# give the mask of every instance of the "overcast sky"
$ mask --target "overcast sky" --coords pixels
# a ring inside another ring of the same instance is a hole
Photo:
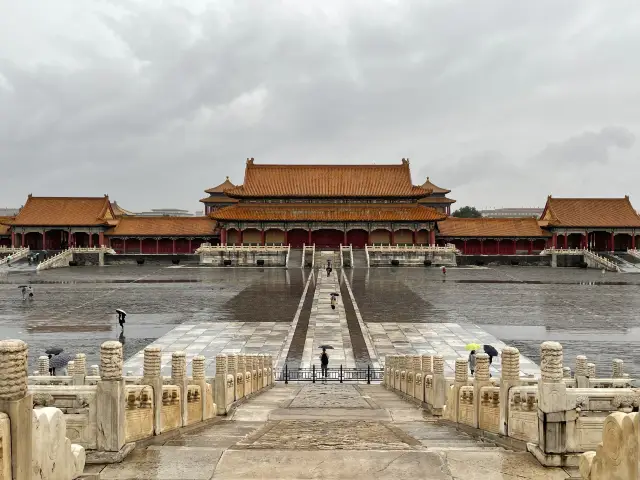
[[[630,196],[640,210],[640,4],[637,0],[593,1],[584,0],[492,1],[274,0],[158,1],[0,0],[0,207],[21,206],[30,192],[36,195],[108,195],[133,211],[169,207],[197,210],[204,189],[221,183],[226,175],[241,184],[247,156],[266,163],[390,163],[409,156],[415,184],[429,176],[437,184],[451,189],[458,207],[542,206],[547,196]]]

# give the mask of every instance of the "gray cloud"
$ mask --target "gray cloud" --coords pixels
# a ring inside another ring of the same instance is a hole
[[[410,156],[416,183],[428,175],[437,183],[458,189],[451,194],[462,202],[480,204],[527,203],[546,196],[553,178],[530,181],[528,159],[553,163],[560,173],[581,161],[591,168],[623,164],[640,174],[629,158],[638,158],[633,135],[640,125],[636,106],[640,98],[635,79],[640,75],[640,61],[634,53],[640,46],[640,7],[631,0],[622,0],[611,5],[596,1],[538,2],[531,4],[494,0],[483,2],[377,2],[341,2],[175,1],[164,2],[112,0],[108,3],[31,0],[0,4],[0,167],[4,177],[0,205],[20,205],[28,194],[109,194],[126,208],[141,210],[160,205],[196,209],[203,189],[221,182],[226,174],[240,182],[246,156],[269,162],[391,162]],[[585,171],[585,195],[599,182],[593,171]],[[636,187],[630,174],[617,187],[632,195]],[[499,185],[524,182],[512,191]],[[548,144],[559,137],[568,141]]]

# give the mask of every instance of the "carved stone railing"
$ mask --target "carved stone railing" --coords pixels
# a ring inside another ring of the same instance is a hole
[[[604,268],[609,271],[616,272],[620,271],[619,266],[608,259],[590,250],[582,248],[569,249],[555,248],[547,248],[540,252],[540,255],[582,255],[588,260],[592,260],[597,265]]]
[[[288,252],[289,246],[284,244],[276,245],[226,245],[217,245],[213,246],[209,245],[202,245],[194,251],[197,254],[227,252]]]
[[[38,373],[23,380],[33,398],[29,400],[36,408],[57,407],[66,422],[66,435],[74,442],[87,449],[88,463],[109,463],[120,460],[132,450],[136,442],[165,432],[200,423],[233,410],[236,402],[249,395],[255,394],[272,385],[272,357],[263,355],[230,355],[230,369],[236,371],[239,363],[244,370],[248,364],[251,370],[246,375],[255,382],[247,389],[242,375],[242,389],[237,388],[237,377],[225,370],[224,380],[207,381],[205,374],[205,357],[199,355],[192,358],[192,376],[186,375],[186,356],[184,352],[173,352],[171,359],[171,376],[161,376],[162,351],[157,347],[147,347],[144,352],[143,376],[122,375],[122,345],[118,342],[104,342],[101,347],[101,366],[90,366],[88,376],[84,354],[77,354],[75,360],[69,363],[68,374],[63,377],[49,376],[49,359],[45,356],[38,358]],[[226,357],[220,357],[216,369],[227,369]],[[220,385],[224,391],[217,392],[214,385]],[[225,407],[218,410],[216,402]]]
[[[26,257],[30,251],[29,247],[14,248],[10,247],[2,247],[1,253],[9,253],[11,257],[11,262],[17,261],[22,259]],[[0,258],[0,265],[6,264],[9,260],[9,256],[4,256],[6,257]]]
[[[34,397],[28,389],[27,376],[27,359],[28,351],[26,343],[19,340],[1,340],[0,345],[0,363],[4,366],[0,371],[0,478],[23,480],[51,478],[60,478],[71,479],[79,477],[83,472],[85,460],[83,446],[71,444],[66,434],[68,430],[63,413],[57,408],[34,409]]]
[[[416,355],[386,356],[384,370],[384,385],[436,415],[442,415],[444,420],[474,428],[495,442],[513,446],[519,442],[521,448],[527,448],[542,464],[550,466],[578,466],[581,453],[596,448],[600,440],[602,427],[608,414],[617,411],[627,413],[640,407],[640,394],[629,387],[631,381],[625,374],[622,360],[614,359],[611,378],[595,378],[595,365],[588,363],[586,357],[578,356],[576,360],[576,375],[571,377],[571,371],[562,365],[562,346],[554,342],[544,342],[541,347],[541,375],[539,379],[520,377],[519,351],[507,346],[502,352],[502,377],[490,378],[487,354],[476,354],[475,378],[469,378],[466,358],[456,359],[454,378],[444,377],[441,356],[422,356],[421,362],[415,362]]]
[[[640,259],[640,250],[636,249],[627,249],[627,253],[632,256],[638,259]]]
[[[108,253],[115,254],[116,252],[111,248],[103,245],[98,247],[71,247],[62,251],[55,255],[44,260],[37,265],[36,270],[39,271],[68,266],[68,262],[72,260],[74,253]]]
[[[639,422],[640,414],[636,412],[632,413],[614,412],[607,417],[602,427],[601,436],[602,441],[598,444],[595,450],[586,452],[581,456],[579,466],[581,478],[585,480],[637,480],[639,473],[638,463],[639,459],[640,444],[639,440],[640,430]]]
[[[425,253],[429,252],[448,253],[453,253],[458,254],[461,252],[452,244],[448,244],[444,246],[432,245],[399,245],[374,244],[365,246],[369,252],[406,252]]]

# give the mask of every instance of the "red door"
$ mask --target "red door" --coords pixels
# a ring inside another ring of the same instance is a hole
[[[368,238],[368,232],[364,230],[355,229],[347,232],[347,244],[351,244],[355,248],[363,248],[367,244]]]
[[[333,248],[337,249],[344,240],[344,233],[340,231],[336,230],[324,229],[312,231],[312,243],[315,243],[316,248]]]
[[[301,229],[294,229],[287,232],[287,242],[290,244],[291,248],[302,248],[304,244],[308,244],[308,231]]]

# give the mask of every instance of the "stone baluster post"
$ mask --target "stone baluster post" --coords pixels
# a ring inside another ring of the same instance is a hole
[[[73,380],[73,379],[75,368],[75,361],[69,361],[66,368],[66,376],[68,376],[72,377],[72,382]]]
[[[236,382],[237,384],[236,389],[239,394],[239,398],[243,398],[245,395],[245,378],[244,380],[246,369],[246,356],[243,354],[238,354],[238,365],[236,377]]]
[[[259,354],[258,357],[258,365],[257,369],[258,373],[258,388],[262,390],[265,386],[264,369],[264,354]]]
[[[257,354],[253,354],[250,356],[251,360],[252,382],[252,390],[255,394],[256,393],[260,390],[260,388],[258,384],[258,358]]]
[[[125,393],[125,383],[123,377],[123,356],[122,343],[115,341],[108,341],[101,344],[100,359],[100,370],[101,378],[97,385],[96,393],[97,409],[97,442],[98,450],[114,452],[118,452],[125,444],[125,408],[126,404]]]
[[[406,390],[405,392],[409,399],[413,398],[414,390],[414,374],[413,367],[414,369],[413,359],[413,355],[407,355],[405,359],[406,381]]]
[[[588,388],[589,386],[588,376],[587,361],[587,357],[583,355],[579,355],[576,357],[575,376],[576,388]]]
[[[247,354],[245,356],[245,362],[246,364],[244,377],[245,385],[244,393],[245,397],[249,396],[253,393],[252,384],[253,384],[252,377],[252,360],[251,355]]]
[[[455,375],[454,384],[449,393],[451,397],[448,403],[451,407],[451,411],[447,411],[447,417],[449,420],[457,423],[459,421],[458,417],[459,407],[459,392],[461,387],[468,385],[468,359],[462,357],[455,360]]]
[[[273,369],[273,357],[272,355],[268,355],[268,375],[269,377],[268,382],[269,386],[273,385],[274,380]]]
[[[214,389],[214,402],[216,405],[218,414],[223,415],[227,413],[227,407],[228,403],[226,397],[226,390],[227,364],[227,356],[224,354],[218,354],[216,357],[216,371]]]
[[[180,394],[182,425],[186,427],[188,418],[188,405],[187,401],[188,387],[188,383],[186,373],[186,355],[184,351],[177,351],[172,353],[171,374],[171,383],[179,388]]]
[[[86,355],[83,353],[79,353],[75,355],[74,368],[72,374],[72,385],[84,385],[87,372],[86,371]]]
[[[90,375],[93,376],[98,376],[100,375],[99,366],[97,365],[91,365],[90,370]]]
[[[612,378],[623,378],[624,372],[624,364],[623,360],[619,359],[615,359],[613,360],[612,369]]]
[[[424,394],[423,392],[424,401],[427,402],[427,394],[425,390],[426,386],[426,379],[427,375],[433,375],[433,355],[422,355],[422,368],[423,388]]]
[[[143,372],[142,384],[151,386],[153,390],[154,420],[154,431],[157,436],[163,431],[162,419],[163,393],[162,389],[163,385],[163,380],[161,372],[161,355],[162,351],[160,347],[153,346],[149,346],[144,349]]]
[[[571,368],[569,367],[563,367],[563,378],[568,379],[572,378],[571,372]]]
[[[491,386],[489,356],[485,353],[476,353],[476,365],[474,373],[475,380],[474,381],[474,396],[473,401],[474,403],[473,426],[477,428],[479,427],[479,419],[481,399],[482,398],[481,391],[481,387]]]
[[[424,399],[424,390],[422,386],[423,379],[422,376],[422,357],[419,355],[413,355],[413,368],[414,388],[412,393],[412,397],[420,403],[422,403]]]
[[[28,377],[27,362],[28,349],[26,343],[20,340],[1,340],[0,345],[0,403],[0,411],[9,415],[11,439],[11,461],[12,479],[17,480],[32,480],[32,417],[33,401],[32,394],[28,393],[27,381]]]
[[[500,434],[508,436],[508,420],[509,398],[509,390],[513,387],[521,385],[520,376],[520,353],[518,349],[513,347],[505,347],[502,351],[502,373],[500,385]]]
[[[238,395],[236,382],[238,370],[238,354],[233,353],[227,356],[227,374],[233,376],[234,386],[233,390],[234,394],[233,401],[237,401],[240,397]]]
[[[388,355],[385,360],[389,362],[390,370],[389,368],[388,388],[392,390],[395,390],[395,372],[397,363],[395,355]]]
[[[49,358],[47,355],[43,355],[38,358],[38,375],[43,376],[49,376],[50,374]]]
[[[435,416],[440,416],[443,414],[443,410],[446,403],[446,388],[444,372],[444,360],[442,355],[433,355],[433,403],[431,407],[432,413]]]
[[[568,404],[567,387],[563,380],[563,351],[560,343],[547,341],[541,345],[541,376],[538,389],[538,417],[539,445],[533,452],[540,462],[546,465],[555,462],[562,462],[562,456],[567,450],[567,439],[573,436],[577,415],[574,405],[569,408]],[[576,365],[576,375],[578,372],[578,365]]]
[[[587,366],[587,376],[589,380],[594,380],[596,377],[596,367],[595,363],[588,363]]]
[[[207,385],[205,375],[205,357],[202,355],[196,355],[192,360],[192,383],[200,387],[201,396],[202,416],[201,420],[205,420],[211,416],[211,412],[207,412]]]
[[[400,391],[406,394],[407,384],[407,355],[400,355]]]

